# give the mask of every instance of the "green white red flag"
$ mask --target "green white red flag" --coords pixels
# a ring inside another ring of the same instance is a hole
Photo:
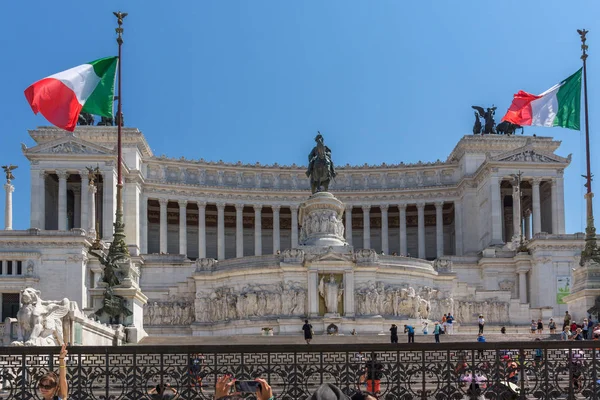
[[[55,74],[34,83],[25,90],[25,96],[35,114],[41,112],[47,120],[56,126],[71,132],[75,130],[80,111],[100,116],[113,117],[114,92],[116,72],[118,57],[106,57]]]
[[[581,89],[582,71],[580,68],[578,71],[560,83],[556,85],[539,95],[535,95],[522,91],[520,91],[516,94],[508,111],[502,120],[523,126],[527,125],[551,127],[557,126],[576,130],[580,130]]]

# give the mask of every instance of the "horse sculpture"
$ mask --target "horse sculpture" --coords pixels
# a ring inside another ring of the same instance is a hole
[[[499,134],[503,134],[510,135],[515,134],[517,129],[521,128],[521,134],[523,134],[524,130],[524,129],[521,125],[510,123],[512,122],[507,121],[503,121],[497,125],[496,128],[496,132]]]

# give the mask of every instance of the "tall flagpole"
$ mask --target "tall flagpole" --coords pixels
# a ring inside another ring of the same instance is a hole
[[[108,252],[113,256],[119,255],[124,256],[129,256],[129,252],[125,241],[125,237],[123,217],[123,202],[122,191],[123,187],[122,174],[122,127],[123,123],[122,104],[122,89],[121,85],[122,77],[122,47],[123,41],[122,37],[123,31],[122,27],[123,19],[129,14],[118,11],[113,13],[117,18],[118,27],[115,30],[117,34],[118,52],[118,77],[117,114],[115,120],[117,125],[118,143],[117,168],[117,186],[116,197],[117,203],[114,227],[113,241]]]
[[[586,203],[586,218],[587,222],[586,227],[585,247],[581,255],[580,265],[584,265],[588,261],[594,261],[600,263],[600,252],[597,246],[596,233],[596,229],[594,225],[593,210],[592,199],[593,201],[591,164],[589,134],[588,106],[587,85],[587,74],[586,61],[588,56],[587,51],[586,39],[587,29],[577,30],[580,36],[582,53],[581,58],[583,62],[583,78],[584,100],[585,124],[586,148],[586,161],[587,165],[586,176],[586,182],[585,186],[587,190],[585,195]]]

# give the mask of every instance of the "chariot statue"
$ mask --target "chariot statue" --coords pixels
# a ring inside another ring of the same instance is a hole
[[[495,134],[496,132],[495,123],[494,119],[496,107],[495,106],[489,107],[484,111],[483,107],[476,106],[472,106],[478,113],[480,117],[484,119],[484,126],[482,132],[480,127],[479,130],[482,134]],[[473,130],[475,134],[478,124],[481,125],[478,119],[478,117],[476,114],[476,120],[475,125]]]
[[[308,159],[309,163],[306,175],[310,178],[311,186],[311,190],[313,194],[322,191],[328,191],[329,183],[335,178],[336,174],[331,155],[331,149],[324,144],[323,136],[318,131],[318,135],[315,137],[316,145],[309,154]]]
[[[66,298],[60,301],[45,301],[41,299],[41,291],[31,288],[27,288],[21,291],[21,299],[22,305],[17,314],[17,340],[11,343],[12,345],[19,346],[56,346],[64,344],[63,331],[63,318],[67,315],[70,310],[70,301]]]

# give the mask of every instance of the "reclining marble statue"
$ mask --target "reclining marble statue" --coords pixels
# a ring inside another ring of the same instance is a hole
[[[27,288],[21,291],[21,299],[22,305],[17,314],[17,340],[11,343],[12,345],[19,346],[23,345],[28,346],[57,346],[62,344],[63,338],[63,318],[67,315],[70,310],[70,301],[66,298],[59,301],[41,300],[41,291],[31,288]]]

